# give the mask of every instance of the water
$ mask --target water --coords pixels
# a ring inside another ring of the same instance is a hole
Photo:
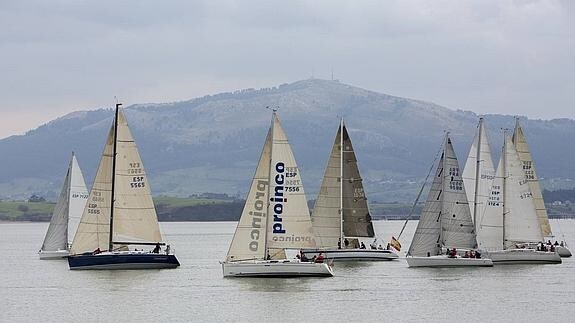
[[[488,321],[527,322],[541,321],[572,322],[575,315],[575,258],[564,259],[561,265],[532,265],[498,266],[490,268],[434,269],[408,269],[405,261],[352,264],[335,264],[336,278],[275,279],[223,278],[219,261],[224,258],[235,227],[235,222],[213,223],[161,223],[165,237],[175,249],[182,266],[174,270],[120,271],[69,271],[66,261],[40,261],[36,255],[47,227],[47,223],[0,223],[0,244],[4,253],[0,265],[0,322],[67,322],[72,321],[105,322],[232,321],[434,321],[481,322]],[[575,220],[552,220],[555,233],[563,232],[575,250]],[[397,233],[402,225],[401,221],[378,221],[375,228],[380,237],[387,239]],[[401,241],[406,249],[416,224],[411,222]]]

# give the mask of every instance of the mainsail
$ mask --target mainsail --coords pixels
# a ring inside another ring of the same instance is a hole
[[[442,247],[450,247],[472,249],[477,247],[475,232],[460,171],[457,159],[450,138],[446,135],[443,153],[437,168],[435,177],[421,216],[412,242],[408,254],[414,256],[438,255]]]
[[[486,130],[485,130],[483,118],[480,118],[478,129],[470,150],[463,172],[463,179],[468,202],[472,218],[477,229],[478,222],[485,209],[488,202],[491,185],[494,178],[495,172]]]
[[[512,141],[516,149],[523,167],[530,190],[533,195],[533,199],[543,236],[553,236],[547,213],[537,175],[535,170],[535,166],[525,137],[522,129],[519,124],[519,120],[517,119]]]
[[[264,259],[268,254],[273,258],[280,258],[285,257],[284,249],[312,248],[317,245],[313,234],[309,211],[301,178],[294,156],[286,136],[274,110],[272,117],[272,122],[246,202],[227,256],[227,261],[238,261],[252,259]]]
[[[108,136],[92,188],[71,248],[71,254],[77,254],[98,249],[108,251],[113,244],[121,245],[133,243],[155,243],[163,241],[161,235],[150,191],[148,180],[134,140],[122,111],[117,107],[114,123],[109,132]]]
[[[86,203],[87,191],[85,183],[80,169],[73,153],[72,155],[62,189],[56,205],[42,246],[42,250],[49,251],[66,250],[68,247],[68,237],[72,237],[78,225],[77,220]]]
[[[347,130],[342,120],[336,136],[324,175],[321,187],[314,207],[312,216],[313,226],[321,247],[336,247],[341,237],[374,237],[375,235],[365,193],[354,150]]]

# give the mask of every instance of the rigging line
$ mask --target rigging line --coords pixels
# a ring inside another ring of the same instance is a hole
[[[398,241],[399,239],[403,233],[406,227],[408,222],[411,218],[423,191],[433,169],[443,149],[443,141],[440,147],[440,148],[437,152],[434,159],[424,180],[420,190],[419,191],[415,201],[407,217],[397,238]]]

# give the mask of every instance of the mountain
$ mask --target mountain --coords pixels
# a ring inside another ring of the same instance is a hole
[[[244,196],[254,171],[272,115],[265,107],[279,107],[279,117],[290,140],[300,167],[309,199],[315,198],[339,122],[339,117],[343,116],[353,141],[370,201],[411,201],[441,145],[444,130],[450,130],[462,168],[479,119],[473,112],[449,109],[432,103],[387,95],[333,81],[309,79],[271,88],[244,90],[207,96],[186,101],[160,104],[139,104],[128,106],[125,111],[150,177],[153,193],[157,195],[185,196],[205,192],[218,192]],[[0,139],[0,198],[25,198],[34,193],[54,199],[58,194],[71,151],[75,151],[88,183],[93,180],[106,135],[114,115],[111,108],[71,113],[21,135]],[[575,175],[571,167],[575,157],[575,121],[570,119],[529,120],[522,117],[521,121],[533,153],[539,175],[546,178],[545,187],[574,186]],[[486,120],[495,157],[498,158],[502,137],[500,128],[514,128],[514,116],[486,115]]]

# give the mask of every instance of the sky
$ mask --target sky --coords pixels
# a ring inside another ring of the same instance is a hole
[[[183,1],[127,0],[120,1],[56,0],[35,1],[1,0],[0,5],[0,138],[22,133],[72,111],[114,106],[114,96],[126,104],[181,101],[201,96],[246,88],[270,87],[313,77],[330,79],[332,74],[342,82],[383,93],[433,102],[454,109],[470,110],[480,114],[495,113],[518,115],[544,119],[575,118],[575,1],[438,0],[434,1],[342,1],[334,0],[288,1],[259,0],[247,1]]]

